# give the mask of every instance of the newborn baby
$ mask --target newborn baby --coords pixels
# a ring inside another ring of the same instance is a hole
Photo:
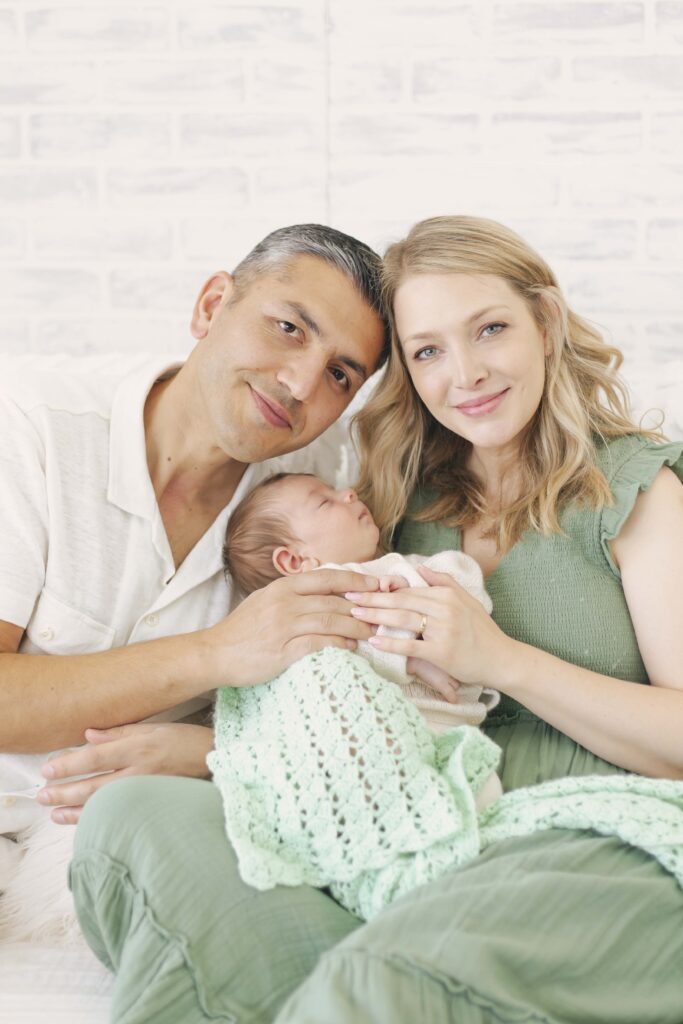
[[[475,727],[499,696],[476,687],[456,687],[450,677],[425,661],[378,653],[369,643],[359,643],[357,651],[329,647],[304,657],[267,684],[219,690],[216,706],[215,748],[206,760],[223,797],[227,832],[245,882],[263,890],[279,884],[327,886],[337,901],[366,919],[415,886],[427,882],[468,857],[478,848],[478,811],[498,798],[502,791],[495,771],[500,750]],[[378,576],[378,588],[427,585],[414,566],[421,564],[448,573],[491,611],[478,563],[460,552],[444,552],[429,558],[391,554],[377,557],[379,531],[368,509],[351,489],[337,491],[312,475],[277,475],[254,489],[233,513],[226,536],[225,566],[244,595],[281,577],[322,567],[343,567]],[[428,678],[434,689],[413,678],[416,671]]]
[[[315,476],[304,474],[277,474],[254,489],[235,510],[228,526],[224,555],[225,566],[243,597],[279,577],[319,568],[344,568],[379,577],[378,588],[387,591],[407,586],[423,587],[427,585],[415,566],[420,565],[448,574],[491,612],[491,601],[485,590],[481,569],[475,560],[461,552],[445,551],[430,557],[390,553],[378,556],[379,531],[370,512],[351,488],[337,491]],[[401,655],[384,652],[361,640],[357,649],[383,677],[400,685],[408,698],[419,708],[431,729],[438,732],[459,724],[479,725],[489,709],[498,703],[499,693],[476,686],[460,685],[453,703],[453,680],[438,668],[419,659],[407,659]],[[415,634],[379,626],[378,635],[405,637]],[[416,679],[416,673],[429,680],[431,687]],[[451,701],[441,698],[439,694],[451,696]]]

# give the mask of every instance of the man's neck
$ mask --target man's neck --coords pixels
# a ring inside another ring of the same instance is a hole
[[[223,507],[229,500],[248,465],[230,458],[223,450],[210,444],[208,427],[203,423],[202,410],[195,397],[196,391],[185,366],[172,378],[159,381],[152,388],[146,402],[144,413],[147,459],[151,479],[158,499],[165,493],[180,491],[189,495],[197,502],[214,504],[219,499]]]
[[[248,465],[232,459],[208,441],[209,433],[203,423],[201,406],[196,400],[190,376],[181,370],[175,377],[155,383],[147,399],[144,412],[147,459],[150,475],[176,567],[181,563],[233,496]]]

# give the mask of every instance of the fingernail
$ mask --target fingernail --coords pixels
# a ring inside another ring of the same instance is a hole
[[[55,768],[49,763],[42,766],[41,770],[41,774],[46,778],[55,778]]]
[[[355,607],[350,610],[350,614],[355,617],[360,617],[360,618],[364,617],[367,613],[366,609],[357,607]]]
[[[49,791],[45,789],[42,789],[38,791],[36,798],[39,803],[44,804],[49,804],[51,801],[51,795]]]
[[[52,819],[55,823],[62,824],[66,824],[66,818],[64,812],[60,810],[56,810],[52,815]]]
[[[375,636],[371,636],[367,642],[373,646],[380,647],[382,643],[382,639]]]
[[[344,594],[345,598],[351,601],[355,601],[360,600],[362,596],[360,593],[353,592],[349,592]]]

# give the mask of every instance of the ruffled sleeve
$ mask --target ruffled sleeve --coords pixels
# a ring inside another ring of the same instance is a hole
[[[614,498],[614,504],[601,508],[598,519],[598,538],[602,553],[614,575],[620,579],[620,573],[613,559],[608,542],[617,537],[633,509],[638,493],[649,489],[657,474],[665,466],[669,466],[683,483],[683,442],[659,443],[650,441],[640,435],[631,435],[611,442],[597,460],[607,479]]]

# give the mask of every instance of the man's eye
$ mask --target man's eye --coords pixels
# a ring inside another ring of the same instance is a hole
[[[284,333],[291,335],[295,334],[298,329],[298,327],[290,322],[286,321],[278,321],[278,325]]]
[[[350,388],[350,380],[346,372],[338,367],[332,367],[330,371],[334,379],[346,389]]]

